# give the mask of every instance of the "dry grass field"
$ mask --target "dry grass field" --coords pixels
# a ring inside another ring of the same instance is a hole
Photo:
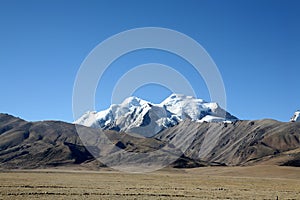
[[[300,199],[300,168],[269,166],[256,166],[254,167],[207,167],[203,168],[178,170],[174,169],[166,169],[152,173],[142,174],[129,174],[107,170],[95,171],[86,171],[80,170],[74,171],[66,169],[62,169],[31,171],[4,171],[0,172],[0,199],[248,199],[290,199]]]

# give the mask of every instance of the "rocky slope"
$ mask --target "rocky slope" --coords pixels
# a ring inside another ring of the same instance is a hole
[[[156,135],[158,139],[171,142],[175,140],[174,145],[180,146],[186,138],[192,138],[192,141],[188,147],[182,147],[186,150],[184,155],[192,159],[199,159],[211,162],[219,162],[228,165],[251,165],[265,162],[280,165],[287,165],[300,166],[300,122],[291,123],[293,122],[285,123],[267,119],[266,120],[248,121],[237,121],[231,124],[215,123],[194,123],[190,121],[185,121],[176,126],[166,130]]]

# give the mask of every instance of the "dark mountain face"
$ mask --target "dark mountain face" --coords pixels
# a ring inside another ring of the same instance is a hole
[[[103,131],[113,144],[120,149],[126,151],[139,153],[152,152],[167,146],[169,151],[175,151],[175,147],[181,147],[184,153],[180,158],[171,165],[173,167],[195,167],[213,165],[249,165],[263,163],[280,165],[299,166],[300,156],[300,122],[288,123],[284,123],[271,120],[249,121],[238,121],[232,124],[216,123],[197,123],[186,120],[178,125],[163,131],[152,138],[138,138],[121,132],[111,131]],[[27,122],[21,119],[5,114],[0,114],[0,168],[44,168],[56,166],[79,166],[93,168],[93,169],[105,166],[97,161],[87,149],[95,151],[100,151],[97,146],[85,147],[79,137],[77,133],[75,125],[57,121]],[[80,129],[87,135],[97,135],[99,130],[92,128],[80,126]],[[139,160],[154,160],[158,158],[154,157],[145,157],[142,155],[134,158],[135,162]],[[109,152],[114,160],[112,164],[118,164],[118,159],[114,159],[119,155],[114,151]],[[128,156],[127,160],[130,161],[132,158]]]
[[[199,159],[211,162],[219,162],[228,165],[248,165],[261,163],[283,165],[288,165],[299,166],[300,156],[300,123],[285,123],[272,120],[260,120],[256,121],[238,121],[232,124],[216,123],[194,123],[190,121],[186,121],[176,126],[166,130],[155,136],[159,139],[172,142],[178,135],[182,134],[186,136],[180,138],[183,140],[190,135],[193,135],[193,141],[185,152],[185,157],[186,156],[192,159]],[[176,142],[180,144],[181,141],[177,139]]]

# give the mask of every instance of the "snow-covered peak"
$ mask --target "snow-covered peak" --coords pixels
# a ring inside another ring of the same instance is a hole
[[[197,98],[180,94],[173,94],[159,104],[154,104],[137,97],[130,97],[126,99],[120,104],[113,104],[108,109],[98,112],[88,112],[78,119],[74,123],[96,128],[106,129],[136,133],[144,136],[149,137],[167,128],[175,125],[187,118],[193,121],[200,122],[227,122],[238,120],[236,118],[225,111],[216,103],[209,103]]]
[[[292,118],[289,120],[292,122],[300,121],[300,110],[297,110],[294,114]]]
[[[201,119],[205,116],[208,115],[212,115],[216,117],[225,118],[227,112],[220,108],[218,104],[213,102],[209,103],[205,101],[202,99],[198,99],[194,97],[190,96],[186,96],[181,94],[173,94],[170,96],[159,105],[165,106],[170,112],[171,112],[179,116],[183,119],[188,118],[189,118],[194,121],[197,121]]]
[[[143,105],[151,103],[149,102],[148,102],[137,97],[133,96],[131,97],[129,97],[124,100],[121,104],[121,106],[129,108],[134,107],[142,106]]]

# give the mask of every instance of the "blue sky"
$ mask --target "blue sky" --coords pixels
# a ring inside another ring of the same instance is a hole
[[[60,0],[42,1],[0,0],[0,85],[1,89],[0,108],[0,113],[8,113],[29,120],[41,120],[52,119],[73,122],[72,111],[72,98],[73,86],[78,69],[85,58],[94,47],[109,37],[120,32],[133,28],[148,27],[162,27],[176,30],[189,36],[201,44],[210,55],[218,67],[225,85],[227,96],[227,110],[241,119],[253,119],[272,118],[287,122],[295,110],[300,109],[299,77],[300,73],[300,2],[296,0],[256,0],[248,1],[236,0],[178,1],[174,0],[110,1],[72,1]],[[107,108],[110,102],[111,90],[120,76],[132,67],[145,63],[154,62],[166,64],[175,68],[183,73],[193,84],[197,91],[197,96],[209,101],[209,94],[201,77],[195,77],[193,69],[186,70],[188,64],[174,55],[152,50],[131,53],[119,59],[109,68],[103,78],[105,84],[100,84],[96,94],[97,110]],[[154,85],[149,85],[138,90],[135,95],[157,103],[163,99],[170,93],[167,89]]]

